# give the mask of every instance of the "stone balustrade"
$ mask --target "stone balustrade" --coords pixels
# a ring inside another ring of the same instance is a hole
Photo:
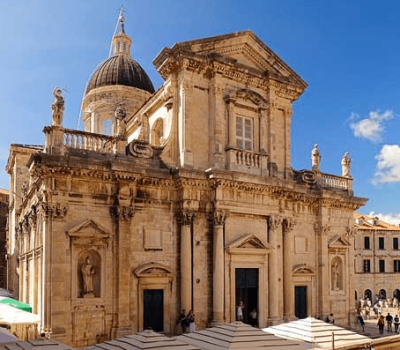
[[[104,154],[125,154],[126,141],[120,138],[99,134],[77,130],[67,129],[57,126],[46,126],[43,130],[45,134],[45,153],[62,153],[62,149],[74,149],[98,152]]]
[[[113,153],[113,144],[114,138],[109,136],[80,131],[76,130],[64,129],[64,146],[70,148],[95,151],[106,153]]]
[[[261,175],[266,175],[267,169],[267,155],[249,151],[241,149],[231,148],[227,150],[228,168],[231,170],[241,171],[254,174]]]
[[[320,176],[321,174],[319,181],[321,186],[327,188],[333,188],[346,190],[351,191],[352,189],[352,185],[353,179],[348,177],[337,176],[329,174],[321,173]]]

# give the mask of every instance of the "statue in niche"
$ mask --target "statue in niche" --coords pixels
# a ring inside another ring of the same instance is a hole
[[[319,152],[318,146],[319,145],[315,144],[313,150],[312,148],[311,156],[312,166],[312,170],[314,170],[319,171],[320,166],[321,156]]]
[[[64,110],[64,99],[62,95],[62,92],[60,88],[57,87],[53,89],[54,101],[51,106],[52,112],[52,126],[62,126],[62,122]]]
[[[121,106],[118,106],[115,111],[114,113],[116,120],[116,137],[122,138],[125,136],[126,128],[126,123],[125,119],[126,113],[125,109]]]
[[[351,160],[347,151],[342,157],[341,161],[342,169],[342,176],[345,177],[350,177],[350,170]]]
[[[84,297],[94,297],[93,279],[93,275],[97,272],[95,272],[95,268],[91,263],[90,257],[88,255],[85,260],[85,263],[82,265],[81,270],[83,281],[83,293]]]
[[[332,289],[335,290],[339,290],[339,283],[340,273],[340,269],[339,265],[337,261],[335,261],[332,267],[332,274],[333,278]]]

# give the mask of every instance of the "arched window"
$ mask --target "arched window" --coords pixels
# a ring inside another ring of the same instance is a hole
[[[386,291],[387,290],[382,289],[379,291],[379,295],[381,299],[385,299],[387,298]]]
[[[364,298],[367,299],[371,300],[372,302],[372,293],[370,289],[366,289],[364,292]]]
[[[159,118],[154,122],[153,127],[151,133],[151,141],[152,145],[157,147],[161,145],[163,140],[164,132],[164,123],[162,118]]]

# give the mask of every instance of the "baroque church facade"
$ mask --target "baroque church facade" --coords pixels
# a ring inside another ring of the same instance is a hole
[[[156,92],[145,71],[130,55],[131,40],[124,30],[124,18],[120,16],[119,30],[113,38],[113,55],[100,65],[89,80],[82,103],[84,131],[63,128],[64,101],[59,90],[54,89],[53,124],[44,128],[44,146],[11,145],[7,169],[11,179],[9,234],[8,239],[9,287],[41,317],[41,330],[57,340],[79,347],[149,328],[173,335],[181,310],[194,310],[197,328],[236,320],[237,304],[244,303],[244,323],[253,309],[257,310],[259,327],[263,327],[306,316],[325,317],[333,311],[338,324],[349,324],[354,292],[350,276],[354,270],[353,251],[350,239],[354,232],[353,213],[367,201],[354,196],[349,172],[341,176],[323,173],[319,168],[319,155],[314,155],[313,169],[297,170],[292,169],[290,134],[293,103],[308,85],[250,30],[180,43],[163,49],[153,62],[165,82]]]

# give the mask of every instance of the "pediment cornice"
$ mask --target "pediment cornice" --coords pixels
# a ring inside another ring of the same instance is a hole
[[[264,242],[253,234],[246,234],[226,245],[226,249],[228,253],[233,254],[255,254],[260,255],[258,254],[264,255],[268,253],[273,247],[268,243]]]
[[[76,226],[71,229],[66,231],[67,235],[72,238],[88,238],[101,239],[101,240],[105,239],[109,239],[111,236],[110,232],[94,220],[89,219]]]

